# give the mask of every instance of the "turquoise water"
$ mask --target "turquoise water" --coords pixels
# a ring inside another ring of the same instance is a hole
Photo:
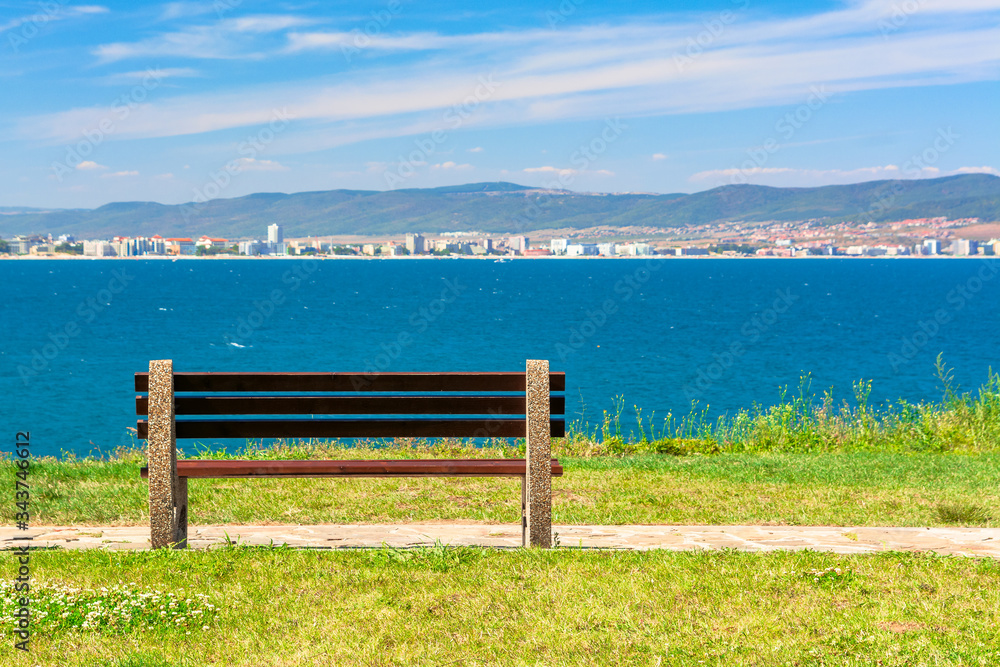
[[[802,373],[810,373],[814,393],[833,388],[836,398],[850,398],[854,380],[873,380],[872,400],[937,400],[941,394],[933,363],[940,351],[965,389],[979,387],[991,366],[1000,369],[1000,264],[991,259],[807,259],[643,259],[423,260],[0,260],[0,275],[8,295],[0,304],[0,388],[10,442],[16,431],[30,430],[36,454],[69,451],[80,455],[108,451],[130,440],[125,428],[135,425],[132,374],[146,369],[150,359],[173,358],[176,370],[351,371],[522,371],[525,358],[549,358],[553,369],[567,372],[568,418],[597,423],[619,395],[646,415],[687,414],[694,400],[713,415],[778,400],[780,386],[797,387]]]

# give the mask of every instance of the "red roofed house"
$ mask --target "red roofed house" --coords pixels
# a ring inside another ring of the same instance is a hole
[[[196,243],[195,246],[197,247],[210,248],[208,247],[226,248],[228,245],[228,240],[221,238],[212,238],[204,234]]]

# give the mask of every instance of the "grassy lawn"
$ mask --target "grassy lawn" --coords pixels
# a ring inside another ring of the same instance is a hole
[[[114,667],[318,665],[1000,665],[1000,561],[899,553],[848,556],[813,552],[628,552],[559,548],[548,551],[434,547],[421,549],[299,550],[231,546],[207,551],[107,552],[36,551],[31,554],[33,631],[30,656],[13,652],[11,580],[0,581],[0,664]],[[1000,376],[994,376],[978,396],[948,394],[940,405],[904,405],[879,413],[865,405],[862,385],[857,408],[794,400],[712,424],[689,418],[644,430],[638,440],[621,436],[616,419],[606,420],[603,437],[585,433],[552,443],[567,473],[553,481],[553,521],[574,524],[754,524],[942,526],[1000,526]],[[519,514],[519,481],[509,480],[441,479],[287,480],[197,480],[190,483],[191,523],[355,523],[441,520],[515,523]],[[146,524],[148,488],[137,472],[145,460],[141,450],[127,450],[107,460],[39,459],[31,462],[31,524]],[[515,457],[521,454],[513,443],[476,448],[438,441],[354,446],[287,444],[241,452],[239,458],[300,458]],[[14,503],[0,504],[0,520],[13,524]],[[0,479],[15,479],[10,459],[0,462]]]
[[[573,426],[565,439],[553,439],[553,452],[564,464],[566,476],[553,480],[553,521],[574,524],[751,524],[946,526],[1000,526],[1000,407],[1000,374],[991,372],[987,382],[975,392],[961,393],[953,386],[952,375],[939,356],[937,370],[944,394],[940,402],[869,405],[870,382],[856,383],[854,403],[835,403],[831,394],[810,395],[807,375],[796,394],[784,390],[778,404],[742,410],[713,422],[695,410],[685,416],[641,417],[631,431],[619,422],[624,404],[621,399],[596,430]],[[442,520],[517,523],[520,495],[516,480],[438,479],[292,480],[195,480],[190,483],[191,523],[352,523]],[[147,519],[147,486],[137,473],[146,460],[142,448],[120,450],[108,460],[38,459],[31,470],[32,524],[144,524]],[[422,441],[248,444],[245,451],[233,454],[198,450],[198,445],[183,443],[192,458],[344,459],[349,458],[498,458],[523,456],[523,442],[491,441],[479,446],[443,439]],[[0,460],[0,479],[14,479],[13,461]],[[13,523],[14,504],[0,504],[0,521]]]
[[[30,656],[11,657],[9,624],[5,622],[0,664],[133,667],[172,665],[554,665],[577,664],[608,665],[991,665],[1000,663],[1000,565],[996,561],[893,553],[865,556],[838,556],[813,552],[748,554],[731,551],[698,553],[588,551],[562,548],[549,551],[426,548],[412,550],[301,551],[234,547],[205,552],[35,552],[31,560],[38,610],[50,599],[50,616],[35,623]],[[155,607],[135,624],[107,623],[81,630],[78,608],[110,594],[99,589],[124,583],[177,592],[182,600],[205,594],[216,609],[194,621],[162,620]],[[85,589],[56,600],[46,587],[63,584]]]
[[[1000,454],[881,453],[862,451],[824,454],[780,453],[729,453],[682,456],[649,454],[564,458],[565,477],[553,479],[554,522],[576,524],[797,524],[802,525],[999,526],[1000,518]],[[195,524],[224,523],[352,523],[442,520],[514,523],[519,519],[519,481],[502,479],[403,479],[194,480],[190,484],[191,522]],[[144,524],[147,520],[147,484],[137,473],[144,460],[138,453],[108,461],[40,459],[32,463],[32,524]],[[309,453],[324,458],[403,456],[413,452],[328,449]],[[0,504],[0,520],[12,524],[14,503]],[[9,461],[0,465],[0,478],[12,479],[14,471]],[[456,455],[449,450],[422,453],[431,456]],[[493,457],[499,452],[487,449],[477,453]],[[272,451],[266,455],[283,456],[288,452]]]

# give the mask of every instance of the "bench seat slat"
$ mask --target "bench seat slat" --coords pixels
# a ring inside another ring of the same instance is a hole
[[[525,391],[525,373],[384,373],[376,374],[354,373],[235,373],[221,372],[191,373],[179,372],[174,374],[174,392],[266,392],[277,391],[300,392],[354,392],[361,391],[384,392],[410,392],[459,391],[472,392]],[[565,391],[565,373],[550,373],[550,391]],[[148,373],[135,373],[135,391],[148,392]]]
[[[177,462],[177,475],[184,478],[311,477],[424,477],[432,476],[451,477],[524,477],[526,468],[525,459],[421,459],[415,460],[295,460],[269,461],[247,460],[194,460]],[[560,476],[564,473],[557,459],[552,459],[552,476]],[[141,477],[148,478],[148,468],[141,468]]]
[[[525,396],[519,396],[265,396],[175,396],[174,402],[176,415],[351,415],[406,414],[443,415],[456,414],[512,416],[525,414]],[[559,415],[565,413],[565,396],[550,396],[550,414]],[[136,396],[136,415],[148,415],[148,396]]]
[[[526,436],[525,419],[486,418],[470,419],[388,419],[252,419],[236,421],[224,420],[176,420],[176,438],[380,438],[403,437],[429,438],[444,437],[509,437],[522,438]],[[565,422],[561,419],[551,419],[551,437],[565,437]],[[137,423],[137,437],[145,440],[148,436],[148,422],[140,419]]]

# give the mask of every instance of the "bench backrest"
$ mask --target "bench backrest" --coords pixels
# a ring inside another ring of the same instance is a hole
[[[526,373],[282,373],[182,372],[173,374],[174,408],[177,438],[345,438],[384,437],[527,437]],[[565,436],[565,373],[550,372],[549,377],[550,436]],[[149,392],[149,373],[135,373],[135,391]],[[149,396],[137,395],[136,412],[139,417],[148,416]],[[147,439],[148,420],[137,420],[138,438]]]

